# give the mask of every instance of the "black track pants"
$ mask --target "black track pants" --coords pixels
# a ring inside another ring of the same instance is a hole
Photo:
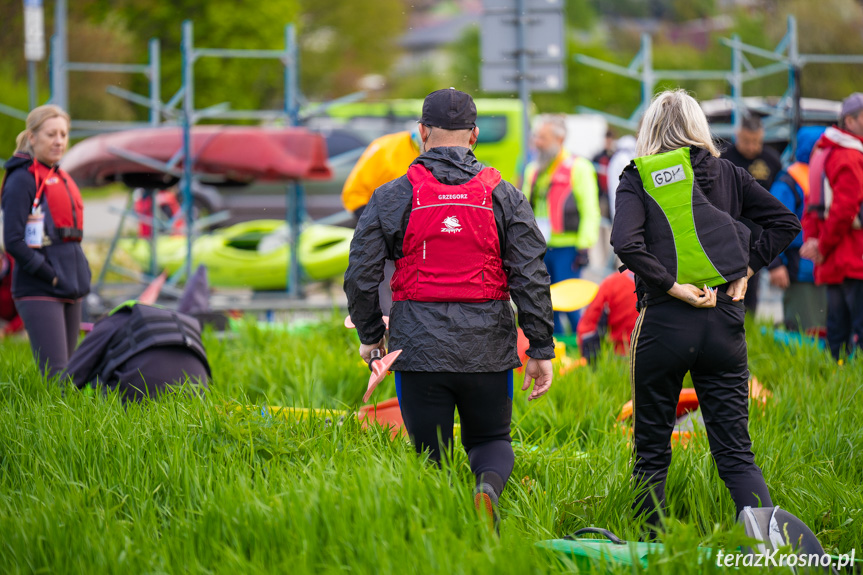
[[[111,385],[116,383],[123,401],[140,401],[147,397],[156,398],[170,387],[184,382],[187,378],[198,386],[197,391],[208,388],[208,374],[205,366],[199,357],[189,349],[177,346],[164,346],[146,349],[132,357],[116,369],[112,377]]]
[[[80,328],[82,308],[81,301],[72,303],[50,300],[26,300],[16,300],[15,304],[27,331],[32,351],[42,373],[49,378],[65,370],[69,358],[77,345]]]
[[[744,308],[720,290],[716,309],[697,309],[677,299],[643,309],[631,336],[630,363],[634,410],[635,485],[647,485],[648,493],[635,501],[635,511],[648,514],[648,522],[658,524],[658,514],[649,491],[664,506],[664,487],[672,452],[670,441],[676,417],[676,408],[684,376],[689,370],[699,400],[711,451],[720,475],[730,492],[739,513],[744,506],[771,506],[772,502],[760,468],[755,464],[748,429],[748,381],[747,352],[744,327]]]
[[[500,495],[513,469],[514,457],[511,445],[510,428],[512,409],[512,370],[504,372],[481,373],[397,372],[396,382],[402,415],[408,432],[418,453],[429,450],[431,459],[439,463],[442,451],[450,451],[453,440],[454,411],[458,409],[461,425],[461,441],[468,455],[472,471],[477,479],[490,483]],[[438,440],[439,433],[442,445]]]

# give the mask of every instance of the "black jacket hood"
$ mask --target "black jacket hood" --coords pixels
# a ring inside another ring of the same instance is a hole
[[[484,168],[483,164],[478,161],[470,148],[458,146],[450,147],[436,147],[429,150],[417,158],[414,163],[421,164],[429,170],[439,182],[448,185],[458,185],[470,180]]]
[[[720,170],[718,158],[714,157],[709,151],[703,148],[692,146],[690,149],[690,159],[697,184],[704,193],[709,196],[712,189],[720,174]]]
[[[33,162],[33,158],[26,154],[20,153],[16,153],[4,163],[4,168],[7,172],[7,173],[17,168],[22,167],[29,166]]]

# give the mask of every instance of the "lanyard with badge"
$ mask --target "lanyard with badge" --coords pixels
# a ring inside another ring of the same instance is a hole
[[[45,186],[57,169],[53,166],[43,181],[39,185],[39,179],[38,172],[34,175],[37,186],[37,190],[33,205],[25,227],[25,242],[28,247],[33,248],[42,248],[44,235],[44,214],[40,204],[43,191]]]

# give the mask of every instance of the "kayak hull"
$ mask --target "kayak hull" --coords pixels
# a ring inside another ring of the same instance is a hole
[[[238,224],[195,239],[192,249],[192,266],[206,265],[210,285],[217,287],[250,287],[257,290],[282,290],[287,286],[291,247],[286,243],[276,243],[271,249],[260,250],[261,240],[283,229],[284,222],[280,220],[255,220]],[[353,230],[334,226],[312,225],[301,234],[298,246],[299,261],[308,277],[317,280],[341,277],[347,269],[349,252]],[[186,239],[181,236],[161,236],[157,242],[157,262],[159,269],[173,274],[182,269],[186,258]],[[150,240],[126,239],[118,242],[118,246],[145,269],[150,265]]]

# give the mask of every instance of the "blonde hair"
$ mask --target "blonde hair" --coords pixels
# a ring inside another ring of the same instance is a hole
[[[65,119],[68,127],[70,127],[71,121],[69,114],[58,106],[49,104],[34,108],[28,115],[26,121],[26,129],[19,134],[16,139],[16,153],[22,152],[33,156],[33,150],[30,144],[30,137],[39,131],[44,123],[53,118],[60,117]]]
[[[694,146],[706,149],[712,156],[719,157],[720,153],[713,141],[705,114],[695,99],[682,89],[663,91],[656,95],[645,113],[637,136],[636,151],[637,156],[641,157],[674,150],[685,147]]]

